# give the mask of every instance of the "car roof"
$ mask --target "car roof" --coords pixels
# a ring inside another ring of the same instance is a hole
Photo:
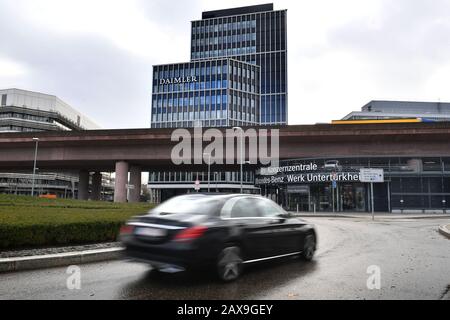
[[[178,196],[179,197],[189,197],[208,198],[212,198],[225,200],[237,197],[253,197],[264,198],[260,195],[254,194],[240,194],[220,193],[189,193],[191,194],[187,194]]]

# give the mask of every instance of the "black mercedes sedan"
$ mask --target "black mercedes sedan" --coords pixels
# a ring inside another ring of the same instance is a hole
[[[241,275],[244,265],[274,259],[291,256],[299,256],[307,261],[312,260],[317,246],[317,236],[314,227],[301,219],[293,217],[274,202],[261,196],[251,195],[188,194],[170,199],[153,209],[146,215],[131,219],[121,229],[120,238],[124,245],[127,258],[148,263],[154,268],[163,272],[175,272],[202,267],[214,268],[222,281],[233,281]]]

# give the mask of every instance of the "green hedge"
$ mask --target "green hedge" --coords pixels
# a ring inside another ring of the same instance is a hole
[[[11,249],[27,247],[41,247],[82,244],[99,242],[116,241],[120,227],[126,220],[135,215],[145,214],[152,206],[148,204],[117,204],[102,202],[97,202],[55,199],[57,200],[41,199],[20,196],[0,195],[0,249]]]

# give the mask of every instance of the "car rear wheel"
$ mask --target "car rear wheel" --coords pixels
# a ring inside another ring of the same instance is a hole
[[[303,260],[307,261],[311,261],[313,258],[315,253],[316,245],[316,238],[314,234],[310,233],[305,236],[303,250],[301,256]]]
[[[240,248],[236,246],[231,246],[223,249],[218,258],[217,266],[217,270],[219,278],[223,281],[228,282],[236,280],[240,276],[242,272],[242,264],[243,260]]]

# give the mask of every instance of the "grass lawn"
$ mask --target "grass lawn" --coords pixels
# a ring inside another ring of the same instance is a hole
[[[66,245],[113,241],[117,238],[118,232],[124,221],[133,216],[145,213],[153,206],[145,203],[133,204],[129,203],[121,204],[102,202],[55,199],[42,199],[23,196],[0,195],[0,249],[11,249],[23,247],[38,247],[58,245]]]

